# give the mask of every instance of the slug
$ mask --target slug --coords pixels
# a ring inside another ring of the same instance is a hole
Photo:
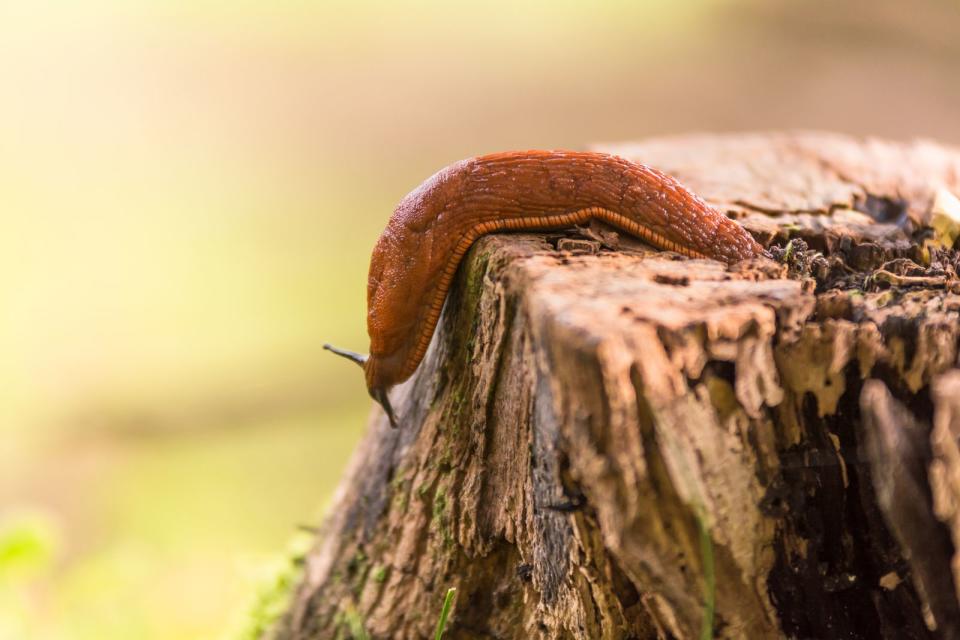
[[[498,231],[549,230],[569,227],[597,219],[661,248],[695,258],[710,258],[730,263],[764,254],[763,248],[738,224],[717,211],[671,177],[655,169],[610,154],[589,152],[533,150],[497,153],[456,162],[433,175],[400,202],[376,244],[370,264],[367,295],[370,356],[366,356],[324,345],[328,349],[362,365],[370,395],[382,405],[394,427],[397,423],[387,395],[389,388],[409,378],[418,366],[430,342],[456,269],[465,253],[480,236]]]

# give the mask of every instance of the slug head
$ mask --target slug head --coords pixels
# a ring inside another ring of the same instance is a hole
[[[391,427],[396,428],[398,424],[395,414],[389,400],[388,391],[389,387],[377,384],[374,379],[376,375],[376,358],[351,351],[338,348],[326,343],[324,349],[358,364],[364,371],[370,396],[381,405],[388,417]]]

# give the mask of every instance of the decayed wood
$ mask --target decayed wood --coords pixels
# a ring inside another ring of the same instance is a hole
[[[897,144],[814,133],[687,137],[601,147],[662,168],[732,215],[768,245],[798,239],[778,262],[763,259],[731,267],[659,253],[596,225],[572,237],[525,235],[488,237],[476,245],[461,269],[427,358],[414,378],[394,393],[402,428],[392,431],[381,413],[375,413],[311,553],[289,610],[270,633],[272,638],[347,638],[362,628],[373,638],[431,638],[446,588],[459,589],[448,638],[894,638],[957,637],[960,632],[960,445],[960,371],[957,354],[960,308],[956,253],[923,244],[937,192],[960,193],[960,153],[931,143]]]

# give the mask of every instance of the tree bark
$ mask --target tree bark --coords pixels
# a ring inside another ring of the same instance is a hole
[[[960,638],[960,445],[960,285],[950,223],[958,206],[949,195],[960,193],[960,152],[923,141],[908,144],[801,133],[674,138],[598,147],[661,168],[738,220],[766,246],[793,244],[775,257],[731,266],[658,252],[597,224],[576,234],[500,235],[480,240],[461,267],[429,353],[415,376],[392,394],[402,427],[394,431],[376,410],[319,534],[289,608],[268,636],[283,639],[432,637],[446,588],[459,590],[446,635],[450,638]]]

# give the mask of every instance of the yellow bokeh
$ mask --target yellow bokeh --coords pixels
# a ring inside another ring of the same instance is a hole
[[[67,2],[15,0],[0,5],[0,515],[40,513],[51,544],[36,569],[0,581],[0,638],[219,638],[254,594],[245,565],[281,551],[300,524],[315,525],[362,428],[369,405],[360,373],[322,351],[324,341],[364,351],[366,268],[370,249],[396,202],[430,173],[459,158],[503,149],[584,146],[592,142],[696,131],[805,128],[960,142],[960,4],[946,0],[926,0],[908,11],[892,0],[796,3],[784,0],[456,2],[254,1],[127,2],[102,0]]]

